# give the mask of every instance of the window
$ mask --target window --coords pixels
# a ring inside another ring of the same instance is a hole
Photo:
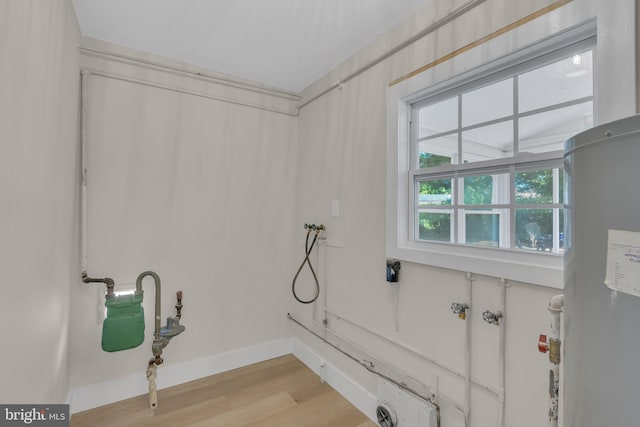
[[[593,126],[593,105],[592,50],[580,49],[520,63],[508,69],[460,84],[436,94],[419,99],[410,105],[410,141],[411,145],[410,194],[414,195],[411,221],[412,239],[418,242],[435,242],[553,253],[563,253],[563,234],[562,161],[564,140]]]
[[[497,56],[495,61],[472,66],[449,63],[447,68],[469,70],[445,80],[433,82],[440,71],[424,72],[389,90],[389,140],[387,234],[387,255],[402,260],[513,279],[562,288],[564,263],[564,230],[563,157],[565,140],[594,125],[594,92],[595,22],[591,21],[504,56]],[[473,61],[478,61],[480,55],[470,54]]]

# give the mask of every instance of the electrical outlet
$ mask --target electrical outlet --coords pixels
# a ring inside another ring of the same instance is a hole
[[[331,214],[333,218],[338,218],[339,216],[339,200],[332,200],[331,205]]]

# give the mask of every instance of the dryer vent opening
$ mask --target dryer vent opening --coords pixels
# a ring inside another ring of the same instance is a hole
[[[384,402],[377,407],[376,412],[378,422],[380,427],[397,427],[397,418],[394,409]]]
[[[436,406],[429,402],[413,394],[401,389],[394,384],[381,378],[378,379],[377,396],[377,405],[376,414],[378,422],[381,427],[438,427],[438,410]]]

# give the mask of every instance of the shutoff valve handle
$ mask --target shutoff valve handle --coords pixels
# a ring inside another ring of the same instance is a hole
[[[539,334],[538,344],[538,348],[539,352],[543,353],[547,353],[549,350],[549,346],[547,340],[547,336],[543,334]]]

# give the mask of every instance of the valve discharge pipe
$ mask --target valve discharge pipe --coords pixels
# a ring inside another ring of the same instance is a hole
[[[561,358],[561,340],[560,336],[561,320],[561,316],[564,305],[564,295],[557,295],[551,298],[548,309],[551,315],[551,325],[548,338],[546,335],[540,335],[538,345],[539,351],[543,353],[549,353],[550,368],[549,377],[549,427],[557,427],[559,416],[559,374]]]

